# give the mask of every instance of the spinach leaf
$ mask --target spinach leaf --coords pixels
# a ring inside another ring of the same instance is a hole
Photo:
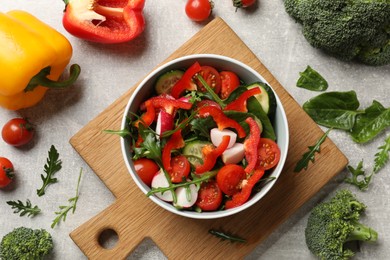
[[[274,140],[276,140],[276,135],[273,127],[271,122],[269,118],[262,108],[260,104],[256,98],[252,96],[247,101],[247,106],[248,112],[249,112],[256,116],[261,122],[263,126],[262,135],[262,137],[267,138]]]
[[[314,91],[324,91],[328,88],[328,84],[326,80],[315,70],[313,69],[309,66],[306,67],[305,71],[299,73],[300,77],[297,82],[297,87],[303,88]]]
[[[371,106],[366,109],[365,113],[361,114],[356,118],[356,122],[354,126],[351,131],[351,135],[353,140],[358,143],[364,143],[370,141],[386,128],[390,126],[390,108],[385,108],[382,104],[375,100],[374,100]]]
[[[354,126],[357,114],[364,112],[358,110],[360,104],[357,98],[355,91],[350,91],[346,92],[329,92],[321,94],[309,100],[303,104],[303,108],[316,123],[328,127],[338,129],[350,130]]]

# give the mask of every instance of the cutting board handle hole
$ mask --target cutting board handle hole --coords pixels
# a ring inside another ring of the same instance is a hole
[[[98,242],[100,246],[106,249],[110,249],[114,247],[115,247],[119,240],[119,239],[118,235],[116,231],[112,229],[105,229],[99,234],[98,238]]]

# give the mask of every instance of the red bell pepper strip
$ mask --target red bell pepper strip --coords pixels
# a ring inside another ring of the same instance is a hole
[[[264,170],[257,169],[259,170],[255,170],[253,174],[249,178],[249,179],[243,181],[241,191],[238,192],[233,195],[231,200],[226,201],[225,206],[226,209],[229,209],[243,205],[249,198],[252,192],[252,190],[255,184],[261,179],[264,174]]]
[[[214,146],[208,145],[204,146],[202,150],[203,160],[203,164],[201,165],[196,166],[195,171],[198,174],[200,174],[211,170],[214,166],[218,157],[226,150],[229,144],[230,140],[230,136],[226,135],[222,137],[222,141],[218,147],[214,148],[212,147]]]
[[[259,127],[255,120],[251,117],[248,117],[245,121],[249,126],[250,127],[250,131],[249,136],[244,142],[244,147],[245,157],[248,164],[247,165],[245,169],[245,172],[249,173],[253,171],[255,169],[258,157],[258,148],[260,141],[260,136],[261,132]]]
[[[200,117],[204,117],[211,116],[216,123],[218,127],[219,131],[229,127],[234,128],[237,132],[239,137],[242,138],[246,136],[246,134],[244,128],[236,121],[227,117],[223,112],[222,110],[214,106],[204,106],[200,108],[199,107],[198,113]]]
[[[168,171],[170,171],[172,167],[171,164],[171,154],[172,150],[181,148],[185,146],[185,143],[182,137],[181,133],[181,129],[179,129],[179,130],[172,134],[172,135],[164,147],[162,153],[162,161],[164,168]]]
[[[246,102],[249,97],[256,95],[261,93],[261,92],[260,88],[253,88],[248,90],[247,90],[244,92],[236,99],[227,105],[226,106],[224,109],[225,110],[232,110],[242,112],[247,112]]]
[[[172,87],[171,94],[175,99],[179,98],[183,91],[186,90],[196,90],[196,85],[191,84],[191,80],[194,75],[201,70],[201,65],[197,62],[196,61],[193,65],[188,68],[180,79],[180,80],[176,82],[176,84]]]
[[[143,14],[143,9],[145,4],[145,0],[108,0],[104,1],[92,0],[64,0],[66,5],[62,22],[64,27],[68,32],[77,37],[86,40],[103,43],[120,43],[129,41],[141,34],[144,30],[145,26],[145,20]]]
[[[178,108],[182,109],[187,110],[191,109],[192,105],[192,103],[184,101],[173,99],[168,98],[163,96],[158,96],[150,99],[152,103],[155,108],[162,108],[168,113],[173,115],[174,109]]]
[[[134,126],[138,128],[140,123],[144,125],[145,127],[149,127],[153,122],[156,116],[155,108],[150,100],[148,100],[145,102],[146,112],[143,114],[142,114],[141,118],[134,122]],[[140,146],[143,141],[143,140],[140,134],[138,134],[138,138],[135,144],[136,147],[140,147]]]

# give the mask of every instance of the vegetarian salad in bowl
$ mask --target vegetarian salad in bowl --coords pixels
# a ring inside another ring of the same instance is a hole
[[[217,218],[232,215],[249,207],[261,199],[272,187],[281,173],[286,159],[289,139],[288,124],[283,107],[278,97],[263,77],[247,65],[228,57],[211,54],[196,54],[182,57],[171,61],[161,66],[148,75],[140,84],[132,95],[126,108],[122,123],[122,128],[127,134],[121,141],[122,150],[127,167],[137,186],[153,201],[165,209],[182,216],[201,219]]]

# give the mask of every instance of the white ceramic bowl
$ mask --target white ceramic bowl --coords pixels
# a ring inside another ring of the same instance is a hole
[[[157,77],[167,71],[174,69],[181,69],[190,67],[193,63],[197,61],[202,65],[214,66],[218,70],[232,70],[247,84],[259,81],[269,84],[260,74],[246,64],[229,57],[211,54],[196,54],[194,55],[184,56],[173,60],[159,67],[149,74],[139,85],[132,95],[125,109],[121,127],[123,130],[126,126],[126,118],[130,116],[130,112],[136,113],[142,102],[148,98],[154,91],[153,87]],[[287,118],[281,102],[275,92],[277,104],[274,126],[277,138],[277,142],[281,151],[281,157],[276,169],[275,167],[270,176],[277,178],[265,185],[258,193],[253,196],[245,203],[238,207],[222,211],[206,212],[200,212],[181,210],[177,209],[170,203],[161,200],[155,196],[150,196],[151,200],[163,208],[175,214],[196,219],[213,219],[227,216],[238,213],[251,206],[263,198],[276,182],[282,171],[287,155],[289,140],[289,134]],[[150,189],[138,176],[134,168],[132,160],[132,153],[129,145],[122,137],[121,142],[121,147],[125,162],[129,172],[137,186],[146,194]]]

